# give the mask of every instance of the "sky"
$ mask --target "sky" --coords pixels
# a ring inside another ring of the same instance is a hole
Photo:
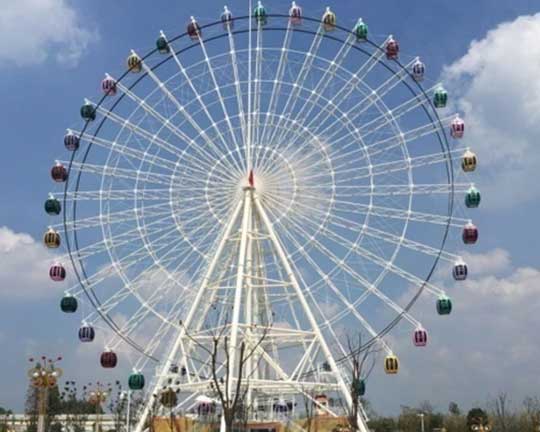
[[[481,162],[476,184],[483,193],[481,210],[474,222],[481,228],[481,241],[466,258],[476,272],[461,286],[454,299],[462,305],[449,319],[426,323],[437,329],[437,340],[422,352],[414,351],[407,336],[396,335],[393,343],[408,360],[398,377],[388,377],[377,371],[370,378],[368,396],[377,412],[396,413],[401,405],[416,405],[427,399],[442,410],[454,399],[467,408],[506,390],[516,406],[527,395],[538,395],[540,345],[537,340],[540,277],[538,216],[539,210],[540,153],[538,149],[540,110],[540,8],[536,2],[523,0],[385,1],[333,1],[331,5],[343,26],[351,26],[360,15],[377,34],[391,33],[398,38],[404,52],[421,55],[431,77],[443,79],[455,105],[467,122],[466,144],[474,148]],[[26,389],[27,358],[35,354],[64,355],[65,376],[80,376],[87,380],[114,380],[116,376],[104,373],[75,340],[75,331],[58,311],[58,292],[47,279],[48,255],[40,241],[46,222],[41,207],[50,188],[49,171],[52,162],[63,154],[62,138],[66,127],[78,123],[78,109],[84,97],[97,95],[104,72],[122,71],[126,53],[132,48],[142,51],[152,47],[159,30],[181,33],[190,14],[205,22],[215,21],[222,9],[222,1],[210,0],[188,2],[127,0],[82,2],[63,0],[4,0],[0,9],[0,126],[4,159],[0,182],[4,205],[0,214],[0,340],[3,348],[0,395],[0,405],[21,411]],[[323,13],[327,1],[310,0],[303,3],[305,14],[317,17]],[[266,0],[268,10],[283,13],[289,9],[289,1]],[[227,4],[232,11],[247,10],[246,1],[231,0]]]

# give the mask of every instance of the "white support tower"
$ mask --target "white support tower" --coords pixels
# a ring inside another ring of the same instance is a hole
[[[335,394],[350,406],[352,402],[349,388],[323,335],[314,310],[265,209],[264,199],[258,196],[255,176],[251,172],[243,189],[243,196],[231,215],[196,295],[174,343],[154,382],[150,398],[135,430],[142,432],[152,405],[152,395],[158,395],[164,386],[178,388],[180,394],[191,402],[199,396],[212,397],[212,367],[205,349],[212,350],[213,337],[219,336],[220,344],[226,336],[229,341],[229,355],[231,367],[227,370],[223,365],[215,367],[219,376],[230,381],[228,397],[233,397],[237,382],[241,380],[241,392],[246,392],[246,403],[255,412],[257,403],[274,400],[277,396],[291,399],[296,396],[311,399],[311,403],[317,404],[314,397],[319,394]],[[290,321],[273,322],[272,305],[281,297],[284,307],[291,308]],[[241,342],[245,344],[246,350],[255,349],[254,355],[247,361],[242,376],[238,376],[237,364]],[[343,407],[319,406],[330,416],[340,415],[335,409]],[[362,417],[360,423],[360,432],[369,432]],[[220,348],[219,359],[224,354]],[[180,400],[179,408],[185,404]]]

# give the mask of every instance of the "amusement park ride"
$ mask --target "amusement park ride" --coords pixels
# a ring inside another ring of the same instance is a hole
[[[63,141],[70,157],[54,164],[50,174],[62,190],[48,196],[44,210],[53,217],[63,214],[63,221],[50,226],[44,237],[46,247],[68,249],[49,269],[53,281],[73,280],[61,301],[62,312],[75,313],[84,299],[93,308],[82,317],[78,339],[87,344],[99,336],[106,341],[100,361],[105,369],[128,363],[134,368],[128,384],[133,391],[149,387],[148,399],[136,430],[143,430],[155,398],[166,383],[173,382],[176,411],[195,412],[198,401],[212,397],[212,375],[239,385],[229,387],[227,398],[237,391],[246,392],[244,403],[257,409],[269,401],[307,397],[328,415],[337,415],[337,408],[320,402],[322,395],[333,395],[351,405],[350,358],[343,341],[348,332],[370,335],[362,350],[374,345],[385,354],[383,365],[387,374],[396,374],[401,364],[385,339],[401,320],[412,328],[412,344],[423,348],[428,342],[428,332],[410,311],[421,294],[434,295],[437,314],[450,315],[454,303],[431,279],[439,261],[450,263],[454,281],[465,281],[469,270],[462,258],[446,250],[456,229],[466,245],[477,243],[478,230],[469,219],[457,216],[480,205],[480,193],[467,178],[478,166],[475,153],[459,145],[466,126],[458,115],[447,112],[448,94],[440,83],[427,84],[426,67],[417,57],[407,58],[394,36],[368,38],[368,26],[360,18],[351,30],[340,26],[329,7],[320,19],[308,18],[294,1],[288,14],[269,14],[260,2],[247,16],[234,17],[227,7],[217,22],[204,25],[191,16],[185,32],[176,37],[159,32],[155,49],[143,55],[132,50],[127,59],[127,70],[117,77],[107,74],[102,82],[103,97],[85,101],[80,111],[84,123],[67,131]],[[206,352],[217,335],[228,338],[228,350],[213,364]],[[235,363],[241,344],[255,349],[240,377]],[[360,431],[367,432],[365,415],[360,416]]]

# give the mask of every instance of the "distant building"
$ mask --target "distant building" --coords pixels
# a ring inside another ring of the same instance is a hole
[[[0,425],[6,425],[6,432],[25,432],[31,421],[30,416],[23,414],[14,414],[12,415],[0,415]],[[103,432],[111,431],[115,430],[115,417],[110,414],[104,414],[100,416],[101,428]],[[84,426],[85,432],[94,432],[94,427],[97,415],[85,415],[86,419]],[[68,416],[62,415],[55,417],[55,422],[59,423],[63,425],[69,423]]]

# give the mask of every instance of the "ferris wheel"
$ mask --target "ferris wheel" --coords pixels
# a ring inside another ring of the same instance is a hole
[[[235,357],[240,341],[253,341],[264,328],[267,333],[258,353],[261,363],[251,376],[259,399],[296,395],[310,391],[339,394],[349,403],[345,335],[360,331],[384,352],[383,367],[388,374],[397,374],[400,362],[385,338],[400,321],[409,328],[413,345],[425,347],[429,334],[410,310],[421,294],[433,296],[435,314],[449,315],[453,307],[450,297],[430,279],[441,260],[457,282],[467,279],[468,267],[461,257],[445,249],[454,232],[467,244],[475,244],[479,235],[467,212],[480,204],[480,194],[468,177],[477,168],[476,154],[459,144],[465,130],[463,119],[447,110],[448,94],[440,83],[427,84],[426,68],[419,58],[402,54],[396,37],[368,34],[368,26],[360,19],[352,29],[342,27],[329,7],[320,18],[308,18],[294,2],[287,14],[270,14],[260,2],[245,16],[234,17],[226,6],[219,20],[206,25],[190,17],[186,31],[178,36],[160,31],[154,49],[146,54],[132,49],[127,58],[127,70],[119,75],[105,74],[101,97],[85,100],[80,111],[83,123],[68,130],[63,140],[69,156],[55,163],[50,174],[59,187],[44,204],[51,218],[63,214],[63,221],[52,222],[44,237],[46,247],[68,249],[50,268],[50,278],[66,285],[60,308],[67,313],[82,312],[79,340],[92,343],[98,334],[106,335],[100,364],[107,369],[128,362],[134,370],[128,381],[131,389],[149,388],[154,395],[166,383],[178,387],[178,409],[185,409],[209,393],[209,362],[198,349],[216,330],[230,336],[230,355]]]

